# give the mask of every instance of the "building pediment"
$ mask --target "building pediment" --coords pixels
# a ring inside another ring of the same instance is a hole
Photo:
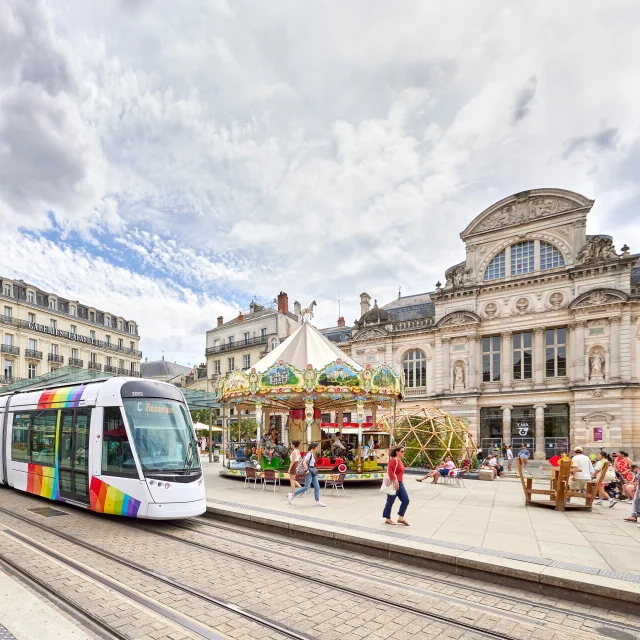
[[[437,328],[456,327],[471,324],[475,324],[481,321],[480,317],[476,313],[469,311],[457,311],[445,315],[437,324]]]
[[[353,337],[353,341],[385,338],[388,337],[387,331],[381,328],[364,328],[357,332]]]
[[[600,288],[589,291],[582,294],[572,301],[568,308],[573,309],[596,306],[625,303],[629,296],[624,292],[616,289],[604,288]]]
[[[519,225],[543,218],[555,216],[559,214],[582,210],[589,210],[593,205],[594,201],[574,192],[558,189],[536,189],[515,194],[503,199],[484,210],[461,234],[463,241],[473,235],[495,230]]]

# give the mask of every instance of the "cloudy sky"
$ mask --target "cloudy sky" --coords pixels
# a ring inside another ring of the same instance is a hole
[[[613,234],[617,247],[625,243],[640,252],[640,115],[640,49],[637,45],[640,5],[635,1],[563,3],[491,1],[462,2],[361,0],[312,2],[303,0],[107,0],[102,2],[9,0],[0,4],[0,272],[139,321],[144,354],[193,364],[203,359],[205,332],[220,314],[229,319],[255,297],[267,303],[282,289],[305,305],[316,298],[318,326],[334,326],[340,298],[348,323],[359,315],[359,293],[365,289],[382,303],[402,294],[430,291],[445,269],[465,257],[459,233],[483,208],[512,193],[539,187],[567,188],[596,199],[587,231]]]

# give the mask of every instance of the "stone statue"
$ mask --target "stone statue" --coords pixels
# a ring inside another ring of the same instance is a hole
[[[592,353],[589,359],[590,373],[590,379],[595,378],[604,378],[605,359],[601,351],[597,350]]]
[[[600,261],[619,257],[615,250],[612,239],[607,237],[599,236],[593,236],[588,239],[587,244],[581,249],[576,258],[578,263],[587,263]]]
[[[464,369],[461,363],[457,362],[454,367],[454,389],[465,389],[464,373]]]
[[[464,265],[459,265],[446,274],[446,282],[445,287],[456,287],[463,286],[470,283],[471,279],[471,269],[466,269]]]

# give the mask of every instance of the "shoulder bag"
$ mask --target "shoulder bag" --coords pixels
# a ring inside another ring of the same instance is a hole
[[[394,481],[390,478],[389,473],[389,465],[391,464],[391,460],[387,467],[387,471],[383,480],[382,484],[379,491],[387,495],[395,495],[397,491],[394,485]],[[397,469],[397,461],[395,466]]]

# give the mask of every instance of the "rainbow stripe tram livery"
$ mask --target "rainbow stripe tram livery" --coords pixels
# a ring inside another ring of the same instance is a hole
[[[57,386],[6,393],[0,396],[0,483],[47,499],[70,503],[95,512],[134,518],[171,519],[200,515],[206,511],[204,484],[198,449],[188,408],[180,391],[171,384],[135,378],[108,378],[71,386]]]

